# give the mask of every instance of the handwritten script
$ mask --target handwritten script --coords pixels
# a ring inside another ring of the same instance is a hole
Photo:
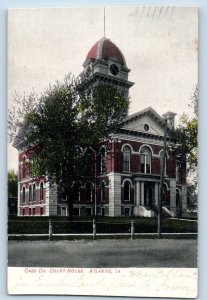
[[[197,295],[197,269],[193,268],[137,268],[50,268],[16,268],[8,267],[8,290],[9,294],[43,294],[66,295],[94,295],[117,296],[129,296],[152,297],[166,297],[195,298]]]

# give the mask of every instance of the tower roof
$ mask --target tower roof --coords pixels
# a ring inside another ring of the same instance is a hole
[[[104,37],[102,38],[94,44],[90,50],[87,55],[86,60],[94,60],[99,59],[108,60],[109,58],[113,58],[117,60],[121,65],[126,66],[126,62],[124,57],[120,49],[113,43],[112,43],[110,39]]]

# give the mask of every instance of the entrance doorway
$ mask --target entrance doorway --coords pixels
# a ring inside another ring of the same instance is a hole
[[[145,182],[144,185],[144,205],[147,207],[152,208],[152,207],[154,203],[154,201],[155,197],[154,199],[155,190],[154,183],[150,182]]]

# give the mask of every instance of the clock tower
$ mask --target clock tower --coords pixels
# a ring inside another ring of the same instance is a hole
[[[117,88],[124,96],[127,102],[129,98],[129,88],[135,83],[128,81],[128,75],[130,71],[127,66],[125,59],[121,51],[110,39],[104,37],[94,44],[88,53],[84,62],[83,66],[84,70],[80,75],[80,77],[88,79],[85,82],[85,88],[87,89],[94,85],[101,84],[106,84],[111,85]]]

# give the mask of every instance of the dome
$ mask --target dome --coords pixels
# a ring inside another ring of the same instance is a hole
[[[124,57],[121,51],[115,44],[111,42],[111,40],[104,37],[94,44],[90,50],[87,55],[86,60],[93,60],[91,61],[98,59],[108,60],[109,58],[113,58],[117,60],[121,65],[126,66],[126,62]]]

